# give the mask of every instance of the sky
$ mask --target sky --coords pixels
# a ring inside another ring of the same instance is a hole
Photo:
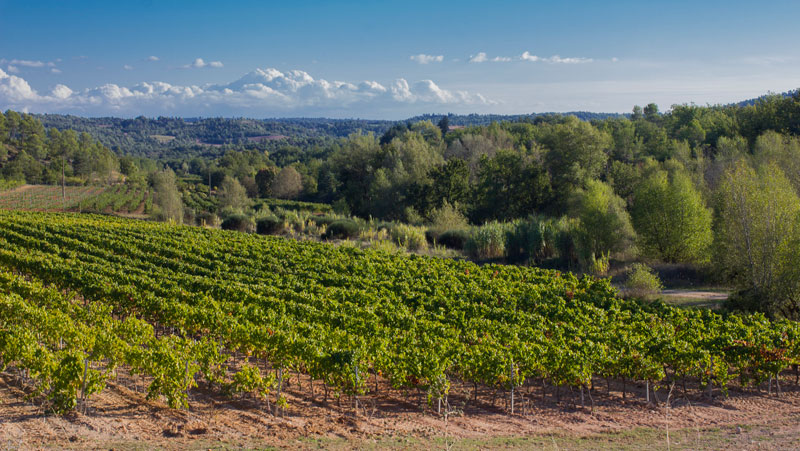
[[[796,26],[800,1],[598,1],[379,1],[90,1],[0,0],[0,109],[93,116],[314,117],[400,119],[424,113],[513,114],[574,111],[629,112],[633,106],[655,102],[662,111],[683,103],[710,104],[729,103],[800,87],[800,29]]]

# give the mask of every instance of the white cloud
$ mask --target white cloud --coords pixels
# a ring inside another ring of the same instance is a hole
[[[485,52],[480,52],[475,55],[470,55],[468,61],[471,63],[481,63],[489,61],[494,62],[509,62],[513,59],[509,57],[500,56],[496,56],[490,59]]]
[[[206,67],[219,68],[223,67],[223,63],[219,61],[206,62],[201,58],[196,58],[193,63],[182,66],[184,68],[202,68]]]
[[[419,54],[417,55],[412,55],[409,60],[415,61],[420,64],[438,63],[444,60],[444,55],[435,55]]]
[[[50,71],[51,73],[56,74],[60,74],[63,72],[59,69],[55,68],[51,68]]]
[[[124,66],[123,64],[123,69],[129,71],[134,69],[134,67],[130,65],[126,64]]]
[[[72,95],[73,91],[68,87],[62,84],[58,84],[53,88],[52,93],[53,96],[60,99],[65,99]]]
[[[589,63],[594,61],[590,58],[577,57],[573,57],[563,58],[558,55],[555,55],[551,57],[544,60],[551,63],[568,64],[574,64]]]
[[[9,75],[0,69],[0,104],[7,104],[12,105],[16,102],[24,102],[34,100],[39,97],[36,93],[24,79],[13,75]]]
[[[474,63],[481,63],[487,61],[487,54],[484,52],[479,52],[479,53],[475,55],[471,55],[469,59],[469,62]]]
[[[45,67],[47,64],[41,61],[27,60],[22,60],[14,59],[9,62],[12,64],[25,67],[38,68]]]
[[[619,58],[615,57],[613,57],[612,56],[611,61],[615,63],[618,62],[619,62]]]
[[[495,103],[478,94],[444,89],[431,80],[424,80],[413,83],[401,78],[387,85],[374,81],[351,82],[316,79],[306,72],[297,70],[283,72],[273,68],[257,69],[230,83],[183,86],[160,82],[144,82],[131,86],[122,86],[111,83],[77,92],[64,85],[56,85],[48,95],[39,95],[24,79],[0,71],[0,104],[13,109],[49,112],[61,111],[82,114],[154,115],[165,114],[188,115],[233,115],[326,114],[352,117],[353,113],[362,114],[378,111],[394,112],[404,109],[439,106],[489,105]]]
[[[159,57],[155,56],[149,56],[147,59],[147,60],[152,62],[159,61]]]
[[[534,62],[543,62],[555,64],[574,64],[589,63],[594,61],[590,58],[577,57],[573,57],[563,58],[558,55],[554,55],[548,58],[546,57],[541,57],[534,55],[527,51],[526,51],[520,56],[520,60]]]
[[[19,71],[19,70],[16,66],[10,65],[7,66],[7,71],[10,73],[18,73]]]
[[[530,54],[527,50],[521,55],[520,59],[526,61],[528,61],[537,62],[541,60],[541,58],[535,55]]]

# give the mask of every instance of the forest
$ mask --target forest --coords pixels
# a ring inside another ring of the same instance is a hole
[[[9,111],[0,117],[0,173],[7,188],[23,183],[80,185],[126,183],[155,191],[154,219],[269,233],[305,232],[319,238],[357,239],[382,233],[406,249],[448,248],[477,261],[513,262],[605,275],[614,264],[665,262],[698,266],[720,283],[735,287],[728,308],[761,311],[773,317],[800,318],[800,189],[800,92],[787,95],[772,95],[739,104],[714,106],[676,105],[664,113],[653,103],[624,115],[540,115],[522,116],[476,125],[481,117],[430,116],[392,123],[381,121],[170,119],[87,119],[55,115],[35,116]]]

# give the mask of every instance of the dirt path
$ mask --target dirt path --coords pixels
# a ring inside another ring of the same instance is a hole
[[[643,384],[628,384],[626,400],[622,400],[621,385],[612,382],[609,393],[599,381],[594,392],[595,409],[581,408],[575,394],[562,389],[559,403],[550,387],[544,398],[534,385],[519,393],[516,415],[510,415],[501,400],[493,405],[493,394],[481,391],[477,405],[465,404],[465,398],[452,395],[452,415],[446,420],[432,408],[421,410],[414,396],[407,398],[382,382],[378,396],[363,396],[357,415],[350,399],[323,401],[320,387],[312,400],[306,376],[294,377],[287,393],[289,406],[283,415],[274,416],[264,402],[246,398],[229,399],[201,389],[192,390],[189,410],[171,410],[158,401],[149,401],[138,388],[139,382],[121,372],[119,378],[90,400],[90,411],[85,415],[76,413],[63,417],[47,415],[33,403],[26,401],[18,380],[8,374],[0,375],[0,446],[25,449],[47,447],[86,449],[173,449],[227,447],[279,447],[297,449],[328,448],[345,449],[382,448],[440,449],[450,442],[459,444],[458,449],[558,447],[572,449],[661,449],[667,427],[672,431],[671,449],[717,449],[730,447],[748,449],[767,440],[778,449],[793,448],[800,434],[800,389],[787,374],[782,397],[767,396],[765,392],[731,389],[730,399],[717,392],[713,401],[701,396],[699,387],[691,387],[687,397],[677,390],[670,409],[645,402]],[[468,390],[465,385],[453,389]]]
[[[661,292],[661,296],[670,297],[676,297],[712,301],[723,301],[728,299],[729,293],[726,292],[714,291],[690,290],[686,289],[666,289]]]

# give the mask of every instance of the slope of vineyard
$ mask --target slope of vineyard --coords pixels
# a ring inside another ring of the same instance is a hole
[[[148,191],[122,184],[111,186],[68,186],[63,188],[59,186],[45,185],[26,185],[10,190],[0,191],[0,209],[30,210],[37,211],[62,211],[108,213],[146,213],[148,201],[153,195]]]
[[[589,392],[600,378],[647,382],[664,390],[678,381],[699,381],[704,390],[725,392],[731,381],[744,385],[776,381],[782,370],[798,362],[800,327],[794,322],[769,320],[759,315],[723,317],[708,311],[676,309],[659,304],[647,306],[620,300],[608,282],[552,271],[512,266],[478,266],[470,262],[394,254],[253,235],[87,215],[0,211],[0,294],[3,302],[0,343],[3,366],[27,371],[30,384],[52,410],[67,411],[100,389],[119,365],[147,378],[151,398],[163,397],[173,408],[188,405],[187,391],[199,383],[222,393],[247,392],[284,407],[283,384],[292,372],[302,372],[333,394],[350,396],[354,403],[382,379],[398,390],[422,395],[436,411],[447,405],[451,385],[485,387],[502,390],[511,398],[508,409],[514,411],[513,392],[539,379],[550,385]]]

